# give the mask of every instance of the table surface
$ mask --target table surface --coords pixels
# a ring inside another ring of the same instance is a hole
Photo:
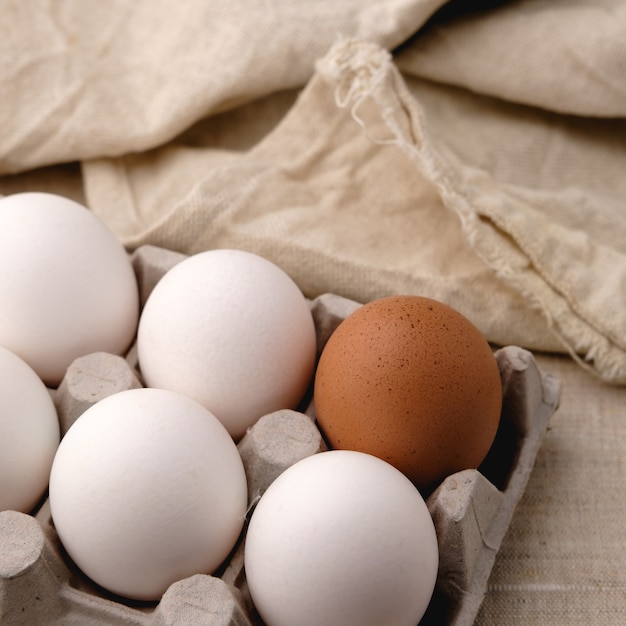
[[[527,626],[619,625],[626,623],[626,438],[626,389],[606,385],[585,371],[570,358],[561,356],[535,355],[540,368],[559,377],[562,384],[561,402],[541,446],[526,490],[517,508],[496,560],[489,582],[488,591],[476,621],[475,626],[523,624]]]

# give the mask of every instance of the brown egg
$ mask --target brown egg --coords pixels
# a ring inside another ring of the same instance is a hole
[[[443,303],[420,296],[390,296],[365,304],[342,322],[330,337],[320,357],[314,384],[314,404],[318,423],[331,448],[349,449],[370,453],[391,463],[411,479],[418,488],[428,491],[449,474],[468,468],[476,468],[484,459],[495,437],[501,413],[502,391],[499,369],[489,344],[480,332],[467,318]]]

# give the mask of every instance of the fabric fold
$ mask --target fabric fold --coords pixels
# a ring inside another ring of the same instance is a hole
[[[626,310],[622,304],[626,299],[626,256],[596,242],[582,231],[568,229],[548,219],[538,210],[506,194],[487,174],[464,165],[449,152],[444,158],[433,145],[433,141],[414,129],[423,125],[418,105],[405,88],[397,69],[387,58],[384,68],[396,90],[380,89],[383,68],[378,66],[376,78],[367,86],[363,85],[363,72],[354,64],[363,54],[346,55],[346,46],[339,46],[318,66],[328,77],[340,76],[358,95],[343,106],[353,105],[353,115],[357,116],[359,107],[366,97],[371,97],[377,104],[397,142],[437,186],[445,205],[458,214],[471,247],[500,278],[520,294],[531,308],[539,310],[550,328],[574,357],[610,383],[626,383]],[[399,120],[390,115],[390,111],[402,111],[409,119]]]
[[[607,382],[626,383],[625,313],[620,305],[625,299],[626,256],[582,231],[552,219],[539,200],[534,206],[511,192],[485,170],[469,164],[432,133],[417,93],[409,90],[390,53],[376,43],[341,38],[316,65],[316,74],[275,128],[250,150],[223,152],[217,146],[192,149],[170,145],[145,156],[87,162],[83,168],[88,203],[118,232],[129,249],[147,242],[189,253],[217,247],[241,247],[270,258],[290,273],[309,297],[329,290],[363,302],[390,293],[422,293],[446,302],[468,315],[494,344],[515,343],[530,349],[567,352]],[[167,203],[144,182],[157,179],[160,169],[172,181]]]
[[[463,87],[508,101],[526,104],[561,113],[593,117],[626,117],[626,87],[623,77],[626,72],[626,56],[623,43],[626,37],[626,5],[620,0],[569,0],[558,2],[535,2],[531,1],[466,3],[455,1],[447,3],[409,44],[402,47],[397,56],[397,63],[401,71],[439,82]]]
[[[390,49],[400,44],[421,26],[446,0],[346,0],[342,2],[295,3],[291,0],[260,3],[237,0],[222,2],[188,0],[183,4],[162,0],[114,0],[86,9],[80,0],[53,2],[6,0],[2,3],[3,25],[0,41],[0,83],[4,97],[0,101],[0,128],[4,129],[0,149],[0,174],[15,173],[57,163],[125,155],[149,150],[167,143],[202,118],[279,91],[303,86],[312,75],[315,60],[325,53],[338,34],[369,38]]]

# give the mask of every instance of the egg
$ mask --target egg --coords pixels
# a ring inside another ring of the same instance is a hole
[[[415,626],[424,614],[434,590],[438,566],[438,546],[434,525],[423,498],[408,479],[390,464],[368,454],[352,451],[327,451],[305,458],[283,472],[269,487],[256,506],[247,531],[244,557],[247,582],[253,603],[267,626],[318,626],[377,626],[384,624]]]
[[[247,484],[242,460],[232,439],[221,423],[204,407],[191,399],[169,391],[143,388],[116,393],[98,402],[79,417],[61,441],[52,466],[49,490],[50,509],[55,528],[66,551],[82,572],[102,587],[118,595],[140,600],[158,600],[170,584],[194,574],[212,573],[223,562],[236,543],[242,528],[247,507]]]
[[[341,323],[330,337],[322,352],[315,376],[314,405],[318,423],[331,448],[356,450],[372,454],[392,464],[410,478],[418,488],[428,491],[449,474],[465,469],[478,467],[491,447],[499,425],[502,401],[502,388],[499,369],[490,345],[474,324],[456,310],[436,300],[418,296],[387,296],[363,305]]]
[[[47,385],[55,386],[59,384],[67,368],[75,358],[96,351],[122,354],[134,338],[139,312],[138,286],[128,255],[119,241],[91,211],[75,201],[49,193],[29,192],[10,195],[0,199],[0,344],[24,359]]]
[[[57,414],[49,392],[31,367],[16,355],[0,346],[0,510],[13,510],[30,513],[44,495],[47,488],[51,466],[60,440],[60,429]]]
[[[137,350],[141,372],[147,386],[172,390],[189,396],[204,405],[220,419],[234,439],[238,439],[261,417],[276,410],[296,408],[311,383],[316,357],[315,327],[306,299],[291,278],[275,264],[255,254],[239,250],[218,249],[204,252],[188,257],[165,274],[148,297],[139,322]]]

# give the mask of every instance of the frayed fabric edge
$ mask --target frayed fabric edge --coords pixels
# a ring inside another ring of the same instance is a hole
[[[409,93],[389,51],[369,42],[351,39],[339,39],[326,56],[318,61],[316,68],[319,75],[335,87],[335,103],[340,108],[350,108],[351,116],[369,137],[367,125],[359,115],[359,109],[367,99],[375,100],[381,116],[391,134],[391,138],[379,139],[369,138],[377,144],[394,144],[403,149],[437,187],[446,206],[450,207],[460,218],[464,232],[473,250],[494,272],[498,278],[518,292],[531,308],[541,313],[551,331],[563,345],[566,352],[584,369],[594,374],[605,382],[613,384],[626,384],[626,353],[574,312],[563,296],[546,283],[536,271],[534,273],[556,301],[553,306],[547,304],[542,296],[530,287],[513,267],[509,267],[496,243],[485,237],[485,232],[490,226],[481,223],[480,217],[472,207],[471,195],[456,178],[449,175],[450,167],[432,147],[424,135],[423,117],[419,105]],[[388,85],[392,86],[394,99],[402,101],[402,113],[409,118],[401,123],[392,112],[399,110],[384,101],[390,99]],[[417,129],[414,138],[409,137],[402,127]]]

